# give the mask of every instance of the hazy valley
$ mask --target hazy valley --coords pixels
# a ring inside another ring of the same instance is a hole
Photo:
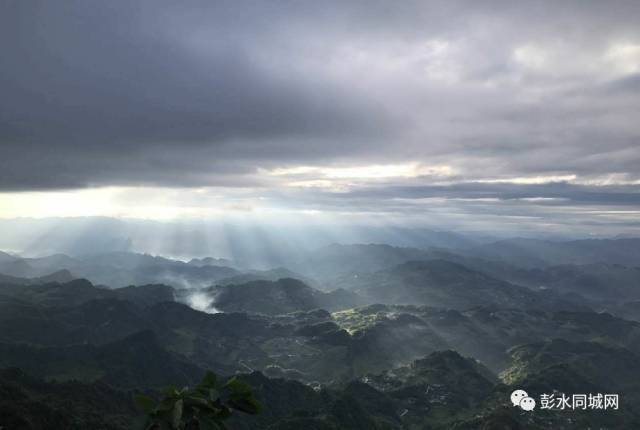
[[[406,248],[383,245],[331,245],[291,257],[288,267],[254,270],[238,266],[228,259],[201,258],[184,261],[130,252],[67,256],[62,254],[33,258],[0,253],[0,358],[4,419],[21,428],[42,428],[42,423],[89,426],[97,413],[106,416],[104,428],[126,428],[137,413],[130,393],[153,391],[170,384],[194,384],[207,369],[226,376],[239,374],[253,385],[266,410],[257,417],[236,416],[232,428],[407,428],[550,428],[578,428],[575,423],[596,421],[612,428],[637,424],[640,388],[633,376],[640,364],[640,268],[628,265],[630,255],[640,252],[640,239],[566,241],[562,242],[509,240],[465,248]],[[519,385],[536,392],[619,391],[625,408],[596,415],[589,411],[551,412],[531,415],[510,406],[508,392]],[[70,412],[59,415],[54,404],[69,401]],[[90,401],[103,403],[105,410],[93,411]],[[36,406],[45,401],[53,411]],[[616,252],[623,245],[628,253]],[[525,255],[529,264],[520,264]]]

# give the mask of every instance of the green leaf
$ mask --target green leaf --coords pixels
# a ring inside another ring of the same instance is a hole
[[[223,427],[220,426],[213,418],[206,416],[199,416],[198,418],[199,426],[200,430],[221,430]]]
[[[156,406],[156,402],[149,397],[141,394],[138,394],[133,396],[134,401],[138,407],[148,414],[154,410]]]
[[[227,388],[233,393],[238,394],[251,394],[252,390],[251,386],[244,382],[236,378],[238,377],[234,377],[229,380],[225,386]]]
[[[199,385],[200,386],[208,388],[213,388],[215,387],[217,382],[217,378],[216,374],[210,371],[207,371],[205,375]]]
[[[229,405],[234,409],[250,414],[258,414],[261,409],[261,405],[255,398],[251,397],[246,398],[234,399],[229,402]]]
[[[212,388],[209,391],[209,397],[210,401],[214,402],[216,401],[220,398],[220,394],[217,389]]]
[[[231,409],[226,405],[222,405],[221,409],[219,409],[215,416],[215,419],[219,422],[222,427],[224,427],[222,420],[226,419],[232,415]]]
[[[146,416],[142,416],[135,419],[132,425],[132,428],[138,430],[149,430],[154,424],[152,420],[148,417]]]
[[[260,411],[262,405],[255,399],[251,386],[235,377],[228,380],[222,389],[215,388],[218,384],[217,376],[212,372],[207,372],[200,383],[194,388],[185,387],[180,389],[174,386],[170,386],[165,389],[163,398],[158,402],[144,395],[135,395],[134,399],[137,405],[146,412],[147,420],[146,430],[184,430],[194,424],[193,420],[197,420],[198,428],[202,430],[228,430],[225,421],[232,415],[232,409],[255,415]]]
[[[172,426],[168,423],[168,422],[162,421],[158,423],[160,430],[173,430]]]
[[[183,400],[181,399],[177,401],[176,401],[174,405],[172,417],[172,423],[174,428],[176,429],[180,429],[182,428],[181,423],[183,411]]]
[[[174,397],[178,395],[178,391],[176,387],[174,385],[170,385],[165,388],[162,391],[163,394],[168,397]]]
[[[168,398],[164,398],[157,406],[156,409],[159,411],[170,411],[174,408],[175,399],[171,397],[166,397]]]
[[[211,407],[210,403],[204,398],[196,396],[189,396],[184,399],[184,405],[187,406],[198,408],[203,408],[207,409]]]

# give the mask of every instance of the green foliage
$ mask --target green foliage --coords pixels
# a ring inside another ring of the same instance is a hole
[[[226,429],[225,422],[232,414],[233,409],[249,414],[256,414],[260,412],[261,406],[253,394],[252,387],[234,377],[230,379],[225,383],[221,383],[213,372],[207,372],[200,383],[192,388],[186,387],[179,389],[173,386],[167,387],[163,392],[163,398],[158,402],[149,397],[142,395],[136,395],[134,399],[136,403],[146,414],[146,419],[142,428],[146,430],[215,430]]]

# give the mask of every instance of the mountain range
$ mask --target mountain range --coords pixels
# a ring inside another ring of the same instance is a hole
[[[289,268],[250,269],[225,260],[202,258],[188,261],[124,252],[70,257],[63,255],[25,259],[10,253],[0,253],[0,300],[0,423],[8,428],[42,429],[91,428],[103,418],[103,429],[127,429],[139,414],[131,400],[132,392],[157,393],[164,385],[194,385],[207,369],[226,377],[238,375],[253,387],[264,408],[260,416],[234,416],[229,423],[235,429],[479,429],[571,429],[595,423],[604,428],[633,428],[639,423],[640,389],[633,376],[640,361],[640,330],[637,285],[639,270],[613,250],[607,240],[562,244],[556,252],[533,258],[555,242],[508,241],[508,252],[488,252],[504,242],[474,246],[466,250],[401,248],[385,245],[332,245],[292,259]],[[539,395],[548,392],[619,392],[625,401],[620,411],[595,414],[588,410],[556,415],[546,411],[527,416],[510,405],[509,393],[519,386]],[[522,265],[518,261],[526,251],[511,252],[516,243],[525,248],[533,262]],[[622,240],[632,253],[635,240]],[[572,260],[561,256],[575,249]]]

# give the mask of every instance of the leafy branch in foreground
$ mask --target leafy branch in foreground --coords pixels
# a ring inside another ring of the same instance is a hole
[[[134,396],[135,403],[147,414],[143,427],[144,430],[218,430],[227,428],[223,422],[231,416],[233,409],[250,414],[258,414],[261,407],[258,401],[254,397],[251,386],[233,377],[224,384],[218,382],[216,375],[212,372],[207,372],[201,382],[193,388],[186,387],[179,389],[173,386],[167,387],[163,392],[164,397],[158,402],[147,396],[141,395]]]

